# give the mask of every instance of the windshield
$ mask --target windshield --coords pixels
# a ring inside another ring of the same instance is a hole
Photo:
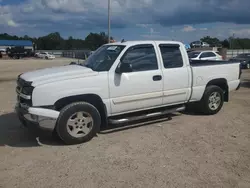
[[[189,58],[194,58],[199,57],[197,56],[201,53],[199,52],[189,52],[188,55]]]
[[[124,45],[103,45],[92,54],[89,57],[82,65],[92,69],[94,71],[99,71],[97,72],[105,71],[109,71],[114,62],[125,47]]]

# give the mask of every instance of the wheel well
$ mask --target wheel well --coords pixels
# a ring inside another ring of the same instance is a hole
[[[83,95],[79,95],[67,97],[60,99],[57,101],[56,101],[54,105],[56,110],[60,111],[62,108],[69,104],[74,103],[72,102],[77,102],[82,101],[87,102],[91,104],[96,107],[99,112],[101,116],[102,124],[101,126],[107,126],[107,111],[106,106],[103,102],[100,96],[99,96],[95,94],[85,94]]]
[[[220,87],[224,92],[224,101],[227,102],[229,101],[229,91],[228,87],[227,80],[223,78],[218,78],[220,79],[216,79],[209,81],[207,85],[205,86],[207,87],[213,85]]]

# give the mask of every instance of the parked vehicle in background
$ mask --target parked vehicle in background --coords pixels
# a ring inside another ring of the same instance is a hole
[[[200,112],[209,115],[217,114],[222,108],[224,101],[229,101],[229,97],[230,91],[239,89],[241,72],[239,64],[241,63],[224,61],[208,61],[194,60],[190,62],[184,44],[173,41],[127,41],[122,42],[106,44],[97,49],[83,64],[79,64],[43,69],[24,73],[18,76],[17,83],[17,100],[16,111],[20,120],[24,125],[33,127],[36,126],[56,133],[66,144],[72,144],[85,142],[91,140],[100,130],[100,126],[105,127],[109,124],[117,124],[131,122],[185,110],[185,106],[191,104],[195,105]]]
[[[223,60],[223,57],[222,56],[218,54],[218,52],[211,51],[205,50],[207,51],[194,51],[188,52],[188,55],[189,59],[194,60]]]
[[[211,47],[209,46],[211,45],[206,42],[199,41],[195,41],[191,43],[190,44],[191,48],[198,48],[207,47]]]
[[[6,49],[0,49],[0,58],[2,58],[5,53],[6,55]]]
[[[19,59],[25,57],[32,57],[34,54],[32,50],[30,49],[25,49],[24,47],[20,46],[16,47],[10,47],[6,48],[6,54],[11,58],[15,59]]]
[[[242,70],[243,69],[250,69],[250,53],[243,53],[241,54],[240,54],[233,58],[229,59],[229,61],[233,61],[240,62]]]
[[[35,53],[37,54],[35,56],[39,58],[48,59],[55,59],[55,56],[54,55],[47,52],[43,52],[39,53]]]
[[[0,52],[5,53],[6,53],[6,49],[0,49]]]
[[[195,41],[190,43],[191,48],[198,48],[202,46],[202,45],[201,41]]]
[[[204,47],[210,47],[210,45],[206,42],[201,42],[201,46]]]

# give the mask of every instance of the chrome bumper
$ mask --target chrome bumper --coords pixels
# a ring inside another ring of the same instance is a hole
[[[32,107],[21,106],[20,104],[17,104],[15,108],[16,113],[18,114],[19,118],[21,118],[22,123],[26,124],[37,125],[39,128],[51,131],[53,131],[56,125],[57,119],[59,115],[59,112],[54,110],[42,108]]]

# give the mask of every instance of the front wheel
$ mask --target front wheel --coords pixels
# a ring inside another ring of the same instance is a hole
[[[57,123],[56,130],[60,138],[67,144],[78,144],[89,141],[90,140],[94,137],[99,129],[101,122],[101,117],[98,110],[92,105],[88,103],[84,102],[77,102],[68,105],[61,110],[59,118]]]
[[[224,101],[224,96],[223,91],[220,87],[211,85],[213,86],[208,86],[205,90],[205,91],[199,106],[202,113],[209,115],[217,114],[221,109],[223,105]]]

